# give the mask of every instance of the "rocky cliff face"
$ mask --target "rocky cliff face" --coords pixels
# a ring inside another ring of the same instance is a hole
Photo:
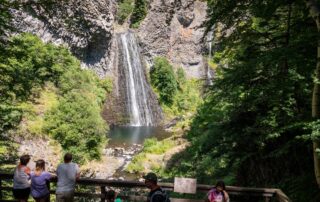
[[[110,46],[113,30],[113,24],[114,20],[113,13],[115,6],[115,2],[111,0],[97,0],[93,1],[89,0],[65,0],[55,1],[51,0],[47,1],[41,1],[23,0],[20,9],[16,10],[12,10],[14,17],[13,23],[18,32],[30,32],[37,35],[47,42],[52,42],[56,44],[63,44],[69,47],[72,52],[82,61],[83,65],[94,69],[100,76],[104,76],[108,71],[109,62]]]
[[[188,77],[192,77],[199,78],[205,76],[205,64],[203,60],[204,44],[202,40],[204,29],[200,27],[206,18],[206,3],[198,0],[151,0],[147,16],[139,28],[138,32],[143,50],[143,52],[149,62],[152,63],[154,56],[163,56],[168,58],[174,66],[178,67],[180,66],[184,68]]]
[[[49,0],[45,1],[39,0],[21,0],[21,7],[17,10],[12,10],[14,17],[13,23],[18,32],[30,32],[37,35],[47,42],[52,42],[56,44],[63,44],[69,47],[72,52],[81,60],[83,65],[93,69],[101,76],[111,73],[114,66],[111,53],[112,45],[114,17],[116,9],[117,0]],[[201,40],[204,30],[201,26],[206,17],[206,3],[198,0],[150,0],[149,3],[148,13],[137,32],[140,39],[140,44],[147,62],[151,64],[155,56],[163,56],[168,58],[176,67],[181,66],[185,69],[187,76],[200,78],[205,75],[204,64],[202,54],[204,50],[203,44]]]
[[[121,92],[121,79],[118,67],[119,63],[118,59],[119,51],[116,41],[116,33],[128,31],[126,26],[120,27],[115,25],[114,15],[116,12],[117,0],[21,0],[21,8],[12,11],[14,18],[12,23],[18,32],[30,32],[37,35],[45,41],[67,46],[75,56],[76,55],[82,62],[83,66],[93,69],[102,77],[109,74],[114,80],[114,91],[107,102],[109,103],[105,109],[103,114],[110,124],[116,124],[120,122],[126,122],[125,110],[124,109],[125,102],[123,96],[118,92]],[[206,66],[202,56],[205,50],[205,44],[201,41],[205,30],[201,26],[206,17],[206,3],[199,0],[149,0],[148,14],[138,30],[134,30],[139,39],[139,43],[145,64],[152,65],[154,57],[161,56],[168,58],[175,67],[184,67],[187,77],[196,78],[203,78],[206,74]]]

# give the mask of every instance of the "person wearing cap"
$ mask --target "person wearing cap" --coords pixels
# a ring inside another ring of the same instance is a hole
[[[150,191],[147,197],[147,202],[170,202],[170,200],[167,194],[157,183],[158,180],[156,174],[152,173],[148,173],[148,174],[142,177],[145,179],[145,183],[146,187],[150,189]]]

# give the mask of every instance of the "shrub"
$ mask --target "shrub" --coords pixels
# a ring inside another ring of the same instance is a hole
[[[62,96],[59,100],[59,104],[46,115],[46,124],[45,129],[54,139],[58,140],[64,149],[74,154],[76,160],[81,163],[89,159],[100,159],[101,149],[105,142],[105,136],[107,128],[106,124],[100,115],[101,109],[100,107],[104,99],[106,92],[100,85],[100,83],[96,75],[88,70],[74,69],[70,69],[61,78],[60,92]]]
[[[146,0],[135,0],[135,2],[133,12],[130,19],[132,29],[133,28],[138,28],[142,20],[146,17],[147,13],[147,4]]]
[[[132,12],[134,8],[134,4],[133,0],[124,0],[120,2],[118,6],[117,15],[116,14],[117,18],[119,24],[123,24],[128,17]]]
[[[161,102],[165,104],[170,105],[173,103],[175,93],[177,92],[177,81],[172,67],[166,58],[158,57],[156,59],[155,57],[154,67],[152,68],[150,77],[151,79],[151,84],[159,91],[160,101]]]
[[[66,48],[57,47],[52,44],[45,44],[37,37],[30,34],[21,34],[10,39],[7,44],[4,51],[0,56],[0,136],[3,140],[7,131],[17,127],[22,119],[25,119],[23,126],[14,132],[24,134],[27,132],[33,135],[41,134],[44,132],[53,136],[62,146],[64,150],[72,152],[78,160],[99,159],[100,155],[100,150],[105,140],[106,124],[100,116],[101,107],[107,92],[110,92],[112,87],[109,79],[101,80],[92,72],[88,70],[81,70],[80,63]],[[58,88],[52,95],[52,88],[47,92],[44,87],[49,83]],[[41,115],[45,112],[45,120]],[[44,106],[40,106],[42,101]],[[43,92],[48,93],[43,95]],[[43,107],[43,110],[38,108]]]

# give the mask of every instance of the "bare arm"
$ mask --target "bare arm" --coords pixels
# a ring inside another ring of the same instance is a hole
[[[225,202],[229,202],[230,201],[228,193],[225,191],[223,191],[224,196],[225,200]]]
[[[80,170],[78,165],[76,163],[76,180],[79,180],[80,176]]]

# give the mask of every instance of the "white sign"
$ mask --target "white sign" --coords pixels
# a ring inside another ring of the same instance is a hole
[[[183,193],[188,193],[192,194],[196,193],[197,185],[197,180],[192,178],[179,178],[175,177],[174,182],[174,192]]]

